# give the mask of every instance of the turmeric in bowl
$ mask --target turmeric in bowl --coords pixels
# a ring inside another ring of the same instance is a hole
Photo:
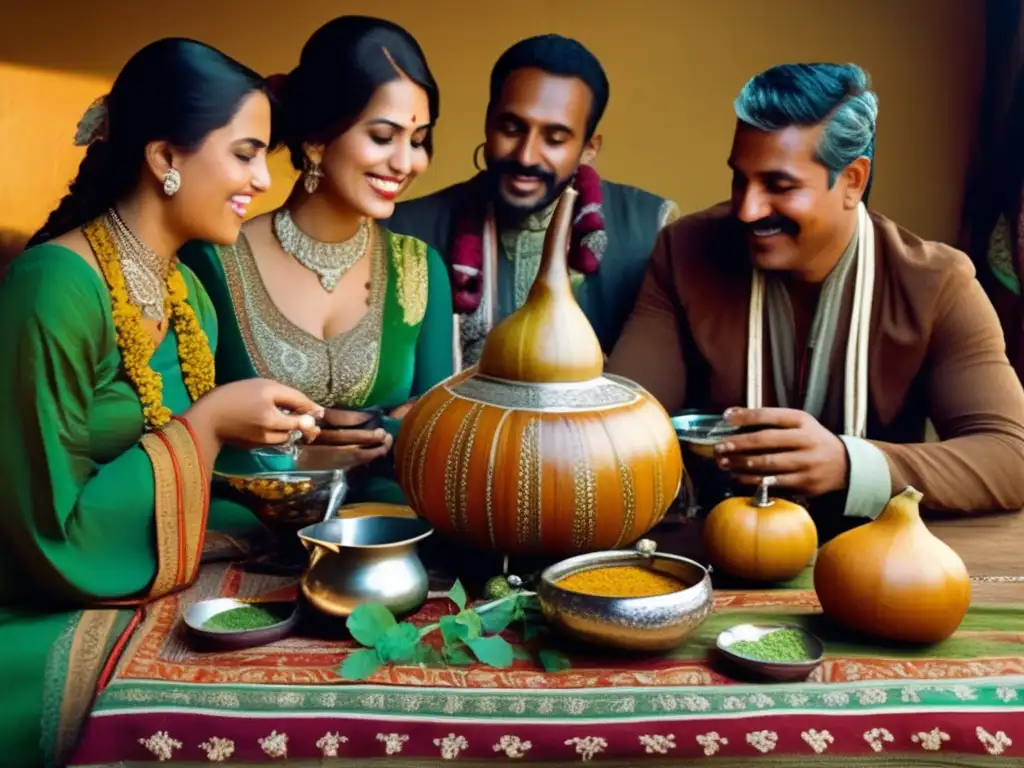
[[[593,596],[618,598],[649,597],[663,595],[680,591],[690,586],[666,574],[643,567],[627,565],[629,566],[608,566],[576,572],[558,580],[555,585],[564,590]]]

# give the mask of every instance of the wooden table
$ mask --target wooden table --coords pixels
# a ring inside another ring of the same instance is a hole
[[[973,595],[977,602],[1024,602],[1024,520],[1024,513],[1008,513],[955,518],[949,517],[927,521],[930,529],[960,555],[974,580]]]
[[[926,517],[925,521],[931,531],[955,550],[963,560],[972,578],[972,595],[976,603],[1024,603],[1024,512],[989,514],[971,516],[942,516]],[[677,524],[658,527],[650,534],[664,550],[703,562],[703,555],[700,537],[703,517],[685,519]]]

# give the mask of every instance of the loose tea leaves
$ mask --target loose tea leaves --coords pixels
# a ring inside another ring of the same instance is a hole
[[[811,660],[812,656],[803,635],[799,631],[787,629],[781,629],[769,633],[754,641],[743,640],[735,642],[727,647],[730,652],[753,660],[775,662],[798,662]]]
[[[295,605],[287,603],[260,605],[256,604],[237,607],[213,615],[203,623],[202,629],[221,632],[233,632],[268,628],[287,620],[294,611]]]

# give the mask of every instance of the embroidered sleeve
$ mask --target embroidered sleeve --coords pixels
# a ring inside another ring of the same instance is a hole
[[[677,204],[670,200],[664,200],[660,206],[658,216],[658,229],[659,231],[679,218],[681,214],[680,210]]]
[[[427,244],[419,239],[389,232],[391,257],[394,261],[397,278],[396,293],[398,302],[403,310],[403,320],[408,325],[415,325],[421,322],[426,311],[428,288]]]

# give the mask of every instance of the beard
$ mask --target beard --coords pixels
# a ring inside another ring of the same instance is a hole
[[[518,219],[545,209],[561,196],[566,187],[572,182],[573,174],[561,180],[553,173],[539,166],[525,166],[513,159],[488,159],[484,174],[489,198],[493,201],[497,212],[504,218]],[[539,201],[528,204],[518,204],[507,199],[501,192],[500,184],[502,176],[520,176],[539,179],[544,187],[544,193]]]

